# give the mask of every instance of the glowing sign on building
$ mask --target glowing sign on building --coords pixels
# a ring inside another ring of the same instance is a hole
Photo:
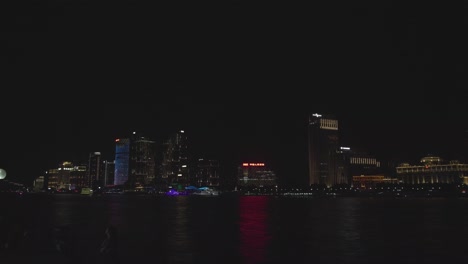
[[[263,163],[243,163],[242,166],[245,167],[250,167],[248,166],[255,167],[262,167],[266,165]]]

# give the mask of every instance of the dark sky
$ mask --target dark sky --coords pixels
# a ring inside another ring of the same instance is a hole
[[[466,75],[467,41],[463,34],[466,30],[467,20],[463,3],[411,5],[397,1],[377,1],[318,3],[308,6],[284,5],[278,2],[246,1],[222,1],[198,3],[156,4],[143,1],[59,0],[46,2],[30,0],[5,4],[3,44],[2,112],[1,151],[0,167],[6,169],[10,179],[30,179],[63,160],[81,158],[91,151],[113,152],[114,137],[122,137],[137,130],[158,141],[180,128],[186,130],[195,156],[219,159],[226,164],[236,164],[245,160],[257,160],[267,162],[283,177],[302,178],[307,173],[306,138],[307,115],[311,112],[335,114],[340,121],[342,144],[369,152],[383,159],[417,160],[428,152],[450,159],[465,155],[467,144],[463,142],[468,116],[465,92],[467,81]]]

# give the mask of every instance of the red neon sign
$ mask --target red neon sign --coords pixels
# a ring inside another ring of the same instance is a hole
[[[250,166],[255,167],[265,166],[265,164],[263,163],[243,163],[242,166],[246,167]]]

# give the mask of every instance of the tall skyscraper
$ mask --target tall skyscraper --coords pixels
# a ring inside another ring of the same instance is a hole
[[[339,142],[338,121],[332,115],[323,116],[320,114],[314,113],[309,116],[308,133],[309,178],[309,185],[314,185],[318,184],[330,187],[336,184],[340,183],[340,178],[337,161],[338,157],[337,153],[339,149]]]
[[[103,186],[113,185],[114,183],[115,166],[115,162],[113,161],[109,161],[104,160],[102,163],[101,169],[102,173],[101,173],[103,180]]]
[[[101,171],[100,166],[101,168],[101,153],[99,152],[91,152],[89,156],[88,163],[88,186],[91,188],[95,189],[98,187],[103,185],[102,179],[101,179],[100,175]]]
[[[114,185],[124,185],[128,180],[129,175],[130,151],[130,138],[123,138],[121,139],[119,138],[115,140],[116,144],[115,157],[115,166],[114,181]]]
[[[190,184],[189,173],[189,157],[188,150],[187,137],[184,130],[180,130],[172,135],[164,144],[164,149],[162,163],[162,179],[167,185],[176,186],[180,188],[189,184]]]
[[[129,182],[130,186],[135,187],[139,186],[141,187],[149,184],[154,182],[155,176],[155,142],[144,137],[134,132],[131,139],[130,146],[130,175]]]
[[[214,186],[218,187],[220,183],[219,184],[220,177],[219,173],[220,166],[219,161],[210,159],[198,159],[198,160],[195,166],[193,175],[192,174],[193,178],[190,182],[190,184],[200,187],[205,186],[214,187]]]

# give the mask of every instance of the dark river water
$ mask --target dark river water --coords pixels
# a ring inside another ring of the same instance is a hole
[[[104,232],[108,224],[115,226],[117,230],[116,262],[125,263],[144,261],[150,263],[324,263],[468,263],[468,254],[466,250],[468,200],[457,198],[362,198],[343,197],[331,198],[253,196],[220,195],[216,197],[182,196],[177,197],[117,195],[94,197],[66,194],[49,197],[27,197],[8,202],[3,201],[2,227],[21,225],[27,230],[28,245],[14,253],[2,252],[14,263],[26,258],[48,261],[43,263],[97,263],[96,253],[104,237]],[[70,247],[70,251],[57,251],[57,228],[68,228],[66,243]]]

